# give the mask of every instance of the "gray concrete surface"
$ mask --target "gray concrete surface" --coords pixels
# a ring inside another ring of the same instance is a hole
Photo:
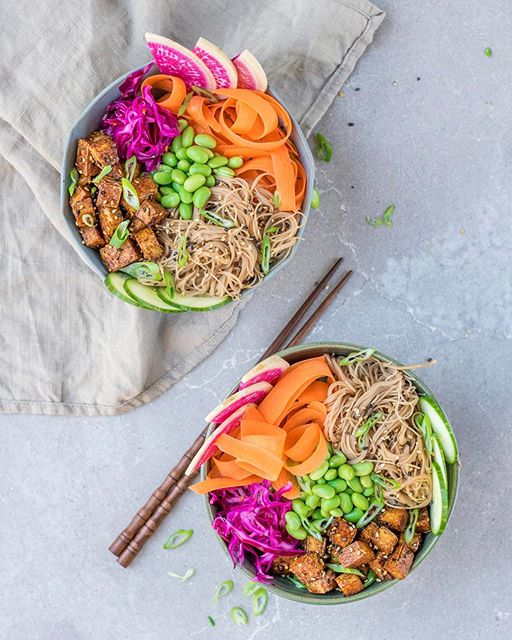
[[[512,441],[509,403],[512,344],[511,226],[510,214],[512,151],[510,12],[507,2],[380,0],[388,15],[372,46],[319,128],[334,144],[334,162],[318,167],[323,207],[311,216],[305,241],[290,267],[256,293],[232,334],[210,358],[155,403],[118,418],[63,418],[7,416],[0,417],[0,639],[5,640],[154,640],[182,638],[285,639],[301,640],[324,637],[467,640],[512,638],[510,455]],[[337,608],[312,608],[271,598],[266,615],[237,630],[228,616],[229,607],[245,603],[241,593],[242,576],[234,572],[209,529],[201,499],[188,494],[130,569],[120,569],[106,548],[202,426],[202,418],[238,376],[251,365],[335,256],[342,254],[357,274],[309,339],[345,340],[376,346],[407,362],[433,356],[440,364],[422,375],[440,397],[455,427],[464,461],[458,504],[449,527],[433,554],[410,578],[375,599]],[[194,538],[178,551],[163,551],[162,543],[172,530],[194,527]],[[378,215],[391,203],[397,204],[393,227],[374,229],[365,222],[365,217]],[[216,606],[210,602],[214,586],[234,575],[236,591]],[[197,576],[183,584],[168,576],[167,571],[182,572],[194,566]],[[208,614],[217,618],[215,630],[207,626]],[[483,56],[487,45],[493,48],[493,58]]]

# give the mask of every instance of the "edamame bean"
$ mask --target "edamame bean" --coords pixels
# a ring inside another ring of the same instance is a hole
[[[195,144],[201,147],[211,149],[215,149],[217,144],[215,138],[207,134],[197,134],[194,139]]]
[[[179,213],[181,218],[186,220],[190,220],[192,217],[193,212],[193,208],[191,204],[189,203],[182,202],[179,206]]]
[[[215,177],[213,176],[208,176],[206,180],[206,186],[210,188],[214,186],[215,186]]]
[[[322,499],[321,502],[321,510],[326,512],[329,513],[333,508],[337,508],[340,504],[340,497],[335,495],[333,498],[329,499]]]
[[[203,148],[204,150],[207,154],[209,159],[213,158],[215,155],[215,154],[211,149],[207,148]]]
[[[329,460],[329,466],[332,467],[336,468],[346,463],[347,459],[343,454],[334,454]]]
[[[178,160],[188,159],[187,158],[187,149],[184,147],[182,147],[176,151],[176,156]]]
[[[364,496],[369,497],[373,495],[374,495],[375,489],[373,485],[372,487],[364,488],[363,494]]]
[[[157,171],[153,176],[153,178],[157,184],[162,185],[166,185],[171,183],[173,179],[172,176],[171,172],[167,171]]]
[[[172,167],[163,163],[161,163],[158,168],[158,171],[161,172],[166,172],[164,171],[170,172],[172,171]]]
[[[310,514],[310,519],[313,520],[318,520],[322,519],[322,516],[320,508],[318,508],[314,510],[312,514]]]
[[[348,522],[355,523],[362,517],[364,513],[361,509],[357,508],[355,508],[350,512],[345,514],[344,517]]]
[[[364,511],[368,510],[369,504],[367,498],[363,495],[359,493],[353,493],[351,497],[353,503],[355,507]]]
[[[211,195],[211,191],[207,186],[202,186],[196,190],[193,195],[193,202],[195,207],[202,208],[206,205]],[[201,174],[196,174],[198,175],[192,177],[197,177]]]
[[[182,146],[182,138],[180,134],[173,139],[171,146],[173,152],[176,153]]]
[[[309,474],[310,479],[314,481],[316,481],[323,477],[326,472],[329,468],[329,464],[327,460],[325,461],[324,461],[320,467],[319,467],[314,471]]]
[[[348,485],[353,491],[358,493],[362,493],[364,489],[358,477],[355,477],[350,480],[347,481]]]
[[[163,156],[162,161],[164,164],[171,167],[175,167],[177,164],[177,159],[174,153],[170,152],[166,152]]]
[[[292,511],[288,511],[285,515],[285,517],[287,528],[294,529],[299,529],[301,526],[301,521],[299,517],[296,513]]]
[[[191,204],[193,200],[193,194],[190,192],[186,191],[182,185],[177,185],[177,186],[176,190],[179,195],[182,202],[183,203],[187,204]]]
[[[211,167],[210,167],[206,164],[193,163],[190,167],[189,172],[190,175],[201,174],[207,177],[211,175],[212,171]]]
[[[298,529],[289,529],[287,525],[286,529],[290,536],[291,536],[296,539],[301,540],[302,540],[306,539],[307,535],[308,535],[306,530],[302,527]]]
[[[337,470],[332,468],[326,471],[324,475],[324,479],[328,482],[337,478]]]
[[[300,517],[303,518],[307,517],[308,513],[309,513],[310,509],[302,500],[298,499],[294,499],[292,502],[292,508],[295,513]]]
[[[370,476],[368,475],[360,477],[360,481],[363,487],[368,488],[373,486],[373,482]]]
[[[313,485],[312,490],[313,494],[323,498],[329,499],[334,497],[335,493],[334,488],[330,485],[324,484],[326,485],[318,485],[318,484],[314,486]]]
[[[203,164],[207,163],[209,158],[208,154],[205,149],[195,145],[190,147],[186,151],[187,157],[191,160],[195,162]]]
[[[353,504],[350,496],[346,493],[342,493],[339,495],[340,501],[340,507],[344,513],[349,513],[353,508]]]
[[[159,190],[162,195],[166,195],[174,193],[176,191],[171,187],[173,186],[161,186],[159,189]]]
[[[338,469],[338,476],[343,479],[347,481],[347,482],[355,477],[355,473],[354,470],[351,465],[346,464],[342,464]]]
[[[177,164],[177,168],[185,172],[188,172],[191,166],[191,164],[188,160],[184,159],[185,160],[180,160]]]
[[[361,461],[363,462],[354,463],[352,466],[356,475],[359,476],[364,476],[368,475],[372,472],[374,468],[374,464],[369,461]]]
[[[243,163],[243,158],[239,156],[234,156],[228,159],[228,166],[233,169],[236,169],[242,167]]]
[[[175,192],[162,196],[161,201],[162,206],[166,208],[173,208],[177,207],[180,203],[180,197],[178,193]]]
[[[179,118],[178,121],[178,125],[181,133],[188,125],[188,121],[184,118]]]
[[[319,496],[312,494],[307,496],[305,500],[305,504],[311,508],[314,509],[320,504],[320,500],[321,500]]]
[[[208,160],[207,164],[213,169],[219,168],[224,166],[228,164],[228,160],[226,157],[222,156],[214,156],[214,157]]]
[[[228,177],[233,177],[235,176],[235,172],[227,166],[224,166],[213,170],[216,175]]]
[[[182,171],[178,169],[173,169],[171,173],[172,178],[171,178],[173,182],[175,182],[180,185],[183,185],[185,181],[187,178],[186,174]]]
[[[187,126],[184,130],[181,135],[182,139],[182,145],[185,147],[189,147],[193,144],[195,132],[192,126]]]
[[[326,484],[326,482],[325,478],[319,478],[316,482],[316,484],[321,485]]]
[[[346,481],[339,478],[337,478],[327,483],[334,487],[336,493],[341,493],[345,491],[347,487],[347,485]]]
[[[206,180],[205,176],[200,174],[196,174],[188,177],[185,181],[183,186],[186,191],[193,192],[200,187],[203,186]]]
[[[344,513],[342,509],[338,507],[338,508],[333,509],[330,511],[330,515],[336,517],[341,517],[345,514]]]

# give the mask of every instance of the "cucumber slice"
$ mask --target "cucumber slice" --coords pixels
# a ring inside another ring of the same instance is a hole
[[[444,454],[447,462],[451,464],[455,463],[458,458],[458,449],[454,434],[449,423],[441,409],[435,400],[430,396],[425,396],[420,398],[419,402],[421,409],[430,419],[433,430],[439,437]]]
[[[433,457],[439,466],[441,470],[445,483],[447,484],[447,471],[446,464],[441,442],[439,437],[435,432],[432,439],[433,449]]]
[[[221,307],[233,300],[228,296],[223,297],[203,296],[191,296],[175,293],[172,299],[169,298],[163,288],[159,288],[158,295],[164,302],[181,311],[210,311]]]
[[[179,313],[180,311],[176,308],[171,306],[159,297],[156,290],[159,288],[140,284],[136,278],[129,278],[124,284],[125,292],[137,303],[147,309],[167,313]]]
[[[129,275],[119,272],[108,273],[104,280],[104,283],[107,289],[114,295],[125,302],[136,306],[140,306],[134,299],[128,296],[124,288],[125,282],[130,279]]]
[[[430,507],[430,516],[431,530],[434,535],[439,535],[444,532],[448,518],[448,494],[447,485],[444,479],[441,468],[437,462],[433,459],[432,464],[432,475],[433,487],[432,499]]]

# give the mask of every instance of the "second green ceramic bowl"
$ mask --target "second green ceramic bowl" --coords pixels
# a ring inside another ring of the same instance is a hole
[[[375,583],[363,591],[350,597],[344,597],[340,592],[336,591],[323,595],[310,593],[302,589],[297,588],[287,579],[280,577],[275,577],[273,583],[265,586],[268,590],[277,596],[307,604],[324,605],[343,604],[369,598],[390,588],[399,581],[394,580]],[[292,364],[304,359],[326,354],[344,355],[367,348],[362,346],[342,343],[313,343],[290,348],[276,353]],[[458,489],[459,471],[457,463],[451,465],[447,464],[448,478],[449,520],[455,503]],[[425,537],[415,559],[409,577],[431,552],[440,538],[429,533]],[[413,379],[420,394],[435,396],[432,392],[411,370],[408,375]],[[254,568],[250,562],[245,562],[239,569],[250,579],[254,578],[255,574]],[[213,521],[215,514],[206,494],[205,503],[209,519]],[[392,358],[377,351],[375,357],[401,364]],[[203,480],[208,470],[208,463],[201,468],[201,476]],[[226,545],[220,537],[215,534],[224,550],[229,557]],[[235,392],[238,387],[239,382],[229,391],[228,396]],[[208,435],[216,425],[210,424]]]

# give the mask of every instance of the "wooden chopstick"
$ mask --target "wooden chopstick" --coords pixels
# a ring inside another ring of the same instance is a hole
[[[184,475],[185,470],[204,442],[208,429],[207,425],[191,446],[184,454],[178,463],[169,473],[165,480],[138,511],[130,523],[117,537],[110,546],[109,550],[118,557],[118,562],[124,567],[128,567],[147,541],[151,537],[163,520],[190,485],[197,474],[189,476]],[[263,355],[260,360],[285,346],[292,346],[298,343],[330,304],[338,292],[352,275],[352,271],[345,273],[311,316],[302,326],[287,344],[287,341],[300,321],[318,297],[343,259],[339,258],[322,278]]]

